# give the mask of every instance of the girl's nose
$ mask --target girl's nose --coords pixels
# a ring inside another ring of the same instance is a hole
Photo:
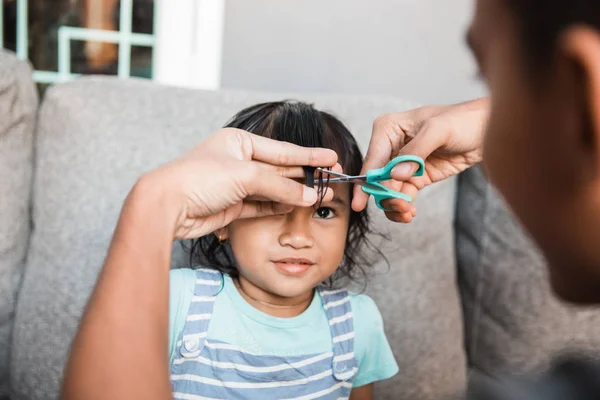
[[[281,246],[289,246],[297,249],[304,248],[309,248],[314,246],[314,239],[311,228],[311,221],[314,210],[311,208],[303,208],[297,207],[295,210],[285,216],[285,222],[279,238],[279,242]]]

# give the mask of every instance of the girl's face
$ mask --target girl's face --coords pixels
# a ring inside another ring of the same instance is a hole
[[[264,291],[280,297],[291,298],[305,294],[313,289],[333,274],[341,262],[344,254],[350,214],[350,192],[348,184],[339,183],[330,185],[336,194],[332,201],[308,208],[297,207],[288,215],[238,220],[230,224],[226,230],[237,264],[240,276]]]

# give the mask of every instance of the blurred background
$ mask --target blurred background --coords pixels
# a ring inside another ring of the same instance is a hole
[[[145,78],[172,85],[210,89],[226,88],[278,92],[307,92],[363,94],[386,94],[422,103],[444,103],[465,100],[485,94],[483,87],[474,79],[475,67],[463,39],[472,11],[472,0],[152,0],[2,0],[0,46],[17,51],[20,57],[31,61],[35,69],[34,78],[43,90],[46,85],[74,78],[81,74],[104,74]]]

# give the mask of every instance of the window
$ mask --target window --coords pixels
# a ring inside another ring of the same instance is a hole
[[[0,0],[0,46],[15,51],[21,59],[29,59],[34,67],[33,79],[44,89],[45,85],[70,80],[80,75],[93,74],[116,75],[123,78],[132,76],[150,78],[166,84],[207,89],[218,89],[220,85],[222,44],[225,13],[225,0]]]
[[[30,59],[35,70],[33,76],[34,80],[41,84],[49,84],[69,80],[76,76],[84,74],[96,74],[117,75],[121,77],[134,76],[152,78],[152,53],[155,40],[154,33],[154,0],[1,0],[3,5],[0,9],[0,46],[13,50],[22,59]]]

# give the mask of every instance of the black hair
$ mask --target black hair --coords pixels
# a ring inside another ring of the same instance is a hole
[[[346,174],[359,175],[363,164],[363,158],[355,139],[343,123],[331,114],[316,109],[310,104],[294,101],[282,101],[263,103],[248,107],[234,116],[225,126],[242,129],[258,135],[307,147],[322,147],[334,150],[338,155],[338,161]],[[373,232],[370,226],[370,217],[366,208],[360,212],[350,210],[349,224],[343,260],[336,272],[324,284],[330,287],[341,286],[340,281],[346,284],[350,281],[366,284],[366,269],[374,264],[373,256],[377,255],[385,258],[379,249],[372,244],[368,237]],[[190,256],[191,267],[198,265],[216,269],[235,278],[239,275],[230,245],[220,243],[214,233],[192,241]],[[352,199],[352,185],[347,186]]]
[[[524,45],[524,49],[530,65],[538,69],[542,66],[550,65],[555,51],[558,38],[565,29],[574,24],[585,24],[600,30],[600,0],[507,0],[510,9],[515,16],[520,37]]]

